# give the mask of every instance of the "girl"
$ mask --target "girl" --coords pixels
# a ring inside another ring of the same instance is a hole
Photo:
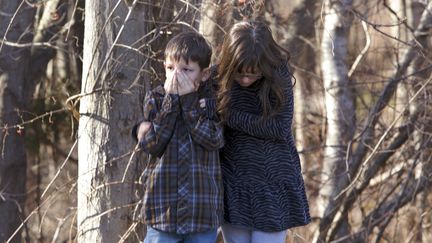
[[[287,67],[287,58],[282,53],[289,54],[275,42],[269,28],[261,22],[244,21],[234,25],[224,39],[218,71],[219,75],[218,110],[222,120],[225,124],[225,146],[221,151],[221,161],[225,198],[225,223],[222,227],[222,232],[225,242],[285,242],[286,232],[288,228],[304,225],[310,222],[310,218],[298,154],[293,139],[291,128],[293,113],[293,94],[291,76]]]

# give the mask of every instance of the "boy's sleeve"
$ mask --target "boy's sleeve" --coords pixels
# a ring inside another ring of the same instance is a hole
[[[172,136],[177,118],[180,113],[179,104],[179,95],[165,94],[161,103],[157,100],[161,98],[155,95],[161,95],[151,91],[146,94],[144,109],[144,121],[148,121],[151,122],[150,128],[143,138],[139,143],[140,147],[146,152],[159,157],[163,154],[168,143]]]
[[[213,106],[207,106],[204,108],[199,108],[198,95],[197,91],[180,97],[180,101],[182,113],[184,119],[193,140],[198,144],[210,151],[219,149],[224,146],[223,131],[222,126],[220,125],[216,115],[215,105]],[[206,104],[209,104],[207,101]]]

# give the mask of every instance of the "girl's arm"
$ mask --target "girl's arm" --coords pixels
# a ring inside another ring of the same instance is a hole
[[[280,112],[274,115],[267,118],[263,118],[262,116],[249,113],[240,110],[232,109],[229,116],[227,121],[227,125],[232,128],[237,130],[242,131],[253,136],[265,139],[287,140],[290,135],[293,115],[293,97],[291,84],[290,87],[286,89],[285,96],[285,101],[282,105]]]
[[[219,123],[216,116],[216,103],[213,101],[214,105],[208,105],[213,103],[205,102],[205,107],[200,107],[197,92],[194,92],[180,97],[180,101],[182,112],[183,117],[189,131],[194,142],[202,146],[210,151],[219,149],[224,146],[223,131],[222,127]]]
[[[139,142],[140,147],[146,152],[159,157],[164,153],[165,149],[173,134],[177,118],[180,113],[179,102],[179,96],[175,94],[164,94],[162,102],[158,101],[162,98],[157,96],[162,96],[162,94],[156,94],[155,92],[151,91],[146,94],[144,109],[144,122],[151,122],[148,130]]]

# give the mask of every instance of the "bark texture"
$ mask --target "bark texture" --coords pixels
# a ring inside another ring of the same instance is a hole
[[[349,162],[347,159],[347,151],[349,142],[352,140],[355,130],[355,111],[353,94],[350,89],[350,82],[348,76],[348,72],[345,60],[347,56],[347,47],[348,33],[351,23],[350,9],[352,4],[351,0],[339,1],[334,1],[326,0],[324,7],[324,27],[321,45],[321,67],[324,81],[327,130],[325,145],[323,166],[321,174],[321,187],[319,194],[318,209],[321,217],[324,217],[335,208],[335,197],[341,190],[341,182],[348,179],[347,169]],[[346,228],[340,228],[337,238],[341,237],[350,231]],[[320,240],[329,241],[332,239],[327,238]]]
[[[77,242],[116,242],[123,241],[136,242],[137,239],[128,238],[129,230],[134,224],[132,216],[138,200],[135,196],[136,183],[135,179],[140,172],[136,169],[137,161],[131,153],[135,145],[130,136],[130,132],[132,127],[142,114],[141,110],[140,87],[140,72],[146,61],[138,48],[143,44],[140,40],[148,31],[144,20],[147,19],[145,6],[134,1],[128,7],[122,2],[114,0],[104,1],[98,1],[86,0],[83,71],[78,138],[79,173],[78,184],[78,214],[77,219],[78,229]]]

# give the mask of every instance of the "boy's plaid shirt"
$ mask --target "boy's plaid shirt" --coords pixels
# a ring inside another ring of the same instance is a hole
[[[161,86],[147,93],[144,106],[144,119],[151,122],[151,126],[144,139],[140,142],[140,147],[150,155],[148,164],[145,171],[146,187],[143,203],[143,216],[146,224],[161,231],[182,234],[200,232],[218,228],[223,218],[223,195],[221,171],[219,161],[219,150],[224,144],[222,126],[217,122],[215,107],[209,107],[209,101],[206,108],[200,108],[198,99],[205,98],[214,99],[214,93],[207,81],[202,85],[198,91],[182,96],[167,94]]]

